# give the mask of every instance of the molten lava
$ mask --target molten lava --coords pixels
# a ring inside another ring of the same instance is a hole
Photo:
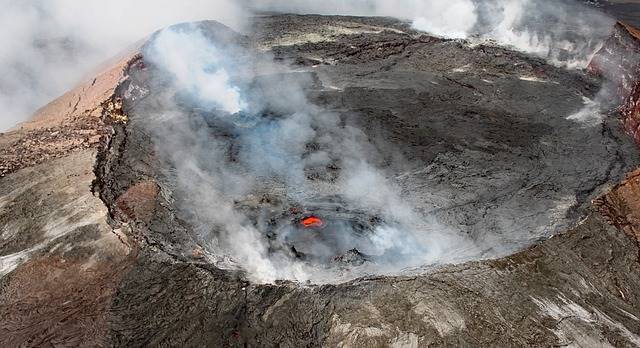
[[[316,228],[321,227],[325,224],[324,223],[321,219],[315,216],[310,216],[305,218],[301,221],[304,227],[307,228]]]

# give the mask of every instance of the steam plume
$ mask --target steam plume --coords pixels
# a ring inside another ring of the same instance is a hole
[[[207,19],[217,19],[239,29],[243,26],[245,15],[235,0],[192,0],[185,2],[169,0],[114,1],[36,0],[1,0],[0,23],[0,95],[0,131],[5,130],[28,118],[35,110],[66,91],[82,80],[91,78],[97,66],[156,30],[180,22]]]
[[[156,71],[148,106],[153,105],[155,112],[145,109],[137,114],[153,132],[158,152],[172,170],[168,173],[169,188],[178,208],[194,228],[211,253],[228,255],[245,269],[253,280],[266,282],[282,279],[334,281],[366,273],[383,273],[436,262],[450,262],[463,253],[450,251],[475,249],[472,242],[433,221],[427,221],[405,202],[398,189],[383,170],[372,165],[370,160],[379,157],[358,128],[340,125],[339,116],[310,103],[303,92],[313,87],[314,81],[303,73],[293,73],[274,63],[269,55],[259,55],[232,43],[212,40],[196,26],[182,25],[161,31],[145,50],[145,56]],[[333,192],[341,196],[343,205],[357,211],[366,211],[382,218],[383,222],[363,236],[345,224],[332,245],[312,240],[304,243],[305,250],[320,258],[332,258],[338,250],[356,247],[362,252],[376,258],[375,266],[368,264],[347,274],[324,263],[304,262],[292,256],[284,243],[284,238],[295,237],[296,230],[285,225],[275,240],[269,241],[266,227],[258,222],[273,206],[261,207],[262,211],[246,210],[241,202],[249,197],[262,195],[284,200],[276,209],[286,208],[288,204],[303,205],[314,199],[322,199]],[[328,163],[336,163],[340,169],[336,180],[309,180],[307,173],[315,168],[325,171]],[[209,94],[209,85],[215,86],[215,93]],[[317,144],[311,151],[308,144]]]

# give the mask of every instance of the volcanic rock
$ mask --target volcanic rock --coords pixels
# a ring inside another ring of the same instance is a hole
[[[124,193],[119,197],[117,198],[115,203],[119,211],[126,215],[126,219],[137,219],[148,222],[152,218],[157,196],[159,193],[159,187],[154,182],[148,181],[143,181],[132,186]]]
[[[605,71],[609,72],[614,75],[609,77],[615,83],[618,90],[617,96],[622,99],[618,104],[622,116],[625,129],[634,139],[636,143],[640,144],[640,87],[638,82],[640,77],[640,30],[619,21],[615,26],[612,36],[605,42],[603,46],[596,54],[593,58],[589,66],[590,71],[601,74]]]
[[[354,266],[360,266],[366,262],[369,261],[367,257],[361,253],[356,249],[351,249],[342,255],[335,257],[333,261],[341,264],[347,266],[351,265]]]
[[[171,195],[171,169],[158,156],[148,116],[162,91],[143,55],[133,54],[108,71],[43,108],[36,119],[0,137],[3,177],[0,181],[0,346],[92,345],[117,346],[551,346],[632,346],[640,344],[640,273],[637,210],[639,199],[636,168],[640,162],[633,140],[624,135],[614,111],[594,127],[567,118],[598,92],[603,80],[585,72],[564,70],[532,57],[492,45],[470,46],[463,42],[434,38],[412,30],[406,23],[384,18],[334,17],[276,15],[259,17],[255,34],[245,39],[210,21],[196,24],[216,37],[237,40],[270,51],[278,61],[291,63],[318,78],[307,91],[312,102],[340,115],[342,124],[358,128],[381,156],[376,160],[422,213],[468,234],[485,253],[470,262],[426,267],[393,275],[376,274],[327,284],[300,284],[293,281],[251,282],[241,267],[227,267],[228,255],[212,255],[189,223],[189,212],[181,211]],[[362,254],[352,249],[346,258],[360,263]]]

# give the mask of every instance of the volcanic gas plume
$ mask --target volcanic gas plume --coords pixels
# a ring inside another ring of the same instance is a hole
[[[221,268],[244,268],[254,282],[287,279],[336,282],[366,274],[387,274],[456,262],[500,256],[530,244],[532,240],[552,234],[575,218],[567,214],[583,205],[584,197],[572,194],[573,186],[539,196],[526,188],[554,172],[594,165],[578,161],[566,167],[558,157],[559,167],[542,165],[532,156],[518,166],[539,172],[531,178],[525,171],[515,176],[507,158],[520,154],[490,151],[478,156],[475,148],[437,154],[425,170],[415,166],[416,157],[385,136],[386,125],[359,123],[353,115],[359,112],[319,104],[312,99],[325,99],[341,89],[340,78],[318,64],[302,71],[252,46],[246,38],[216,24],[208,27],[206,23],[177,25],[156,33],[142,51],[146,65],[130,88],[137,122],[150,133],[155,149],[164,163],[163,190],[175,202],[179,215],[195,232],[196,239]],[[587,137],[592,131],[573,127],[575,107],[559,105],[556,111],[542,114],[543,119],[531,124],[526,118],[510,121],[515,130],[568,129],[575,140]],[[560,153],[583,151],[590,155],[607,154],[608,147],[568,143]],[[423,109],[436,117],[431,127],[439,127],[450,111],[425,99]],[[347,266],[332,261],[354,252],[365,256],[367,261]],[[534,146],[517,143],[527,137],[501,140],[524,151],[538,151]],[[411,105],[398,99],[402,113],[395,117],[414,117]],[[472,137],[490,138],[494,125],[488,124]],[[463,167],[481,168],[482,176],[468,178]],[[522,83],[545,83],[522,72],[518,79]],[[483,196],[495,196],[501,203],[484,206]],[[475,103],[481,103],[483,92],[472,86]],[[548,67],[543,74],[562,74],[563,68]],[[366,79],[348,85],[357,95],[367,89],[355,89]],[[473,68],[468,64],[452,70],[460,75]],[[536,212],[524,219],[516,212],[520,209]],[[526,222],[527,228],[515,228],[516,222]],[[442,40],[442,45],[454,45],[455,41]],[[465,133],[451,132],[453,139]],[[542,68],[531,68],[539,76]],[[481,218],[483,223],[466,223]],[[466,188],[477,181],[476,189]]]
[[[1,27],[0,44],[5,48],[0,56],[0,66],[4,67],[0,84],[0,106],[5,112],[0,122],[0,129],[7,129],[28,118],[36,109],[95,72],[96,67],[153,31],[178,22],[208,19],[215,19],[243,33],[251,28],[251,16],[266,11],[374,16],[388,16],[411,22],[414,28],[440,37],[466,39],[476,43],[491,41],[547,59],[554,64],[574,68],[584,68],[598,45],[609,36],[613,21],[602,13],[586,7],[573,0],[550,1],[544,0],[432,0],[428,1],[414,0],[387,1],[383,0],[330,1],[286,0],[247,0],[241,1],[219,0],[190,0],[187,7],[170,0],[133,2],[123,0],[111,1],[108,6],[95,3],[66,0],[46,1],[8,1],[3,8],[0,23]]]
[[[157,151],[162,154],[171,170],[166,173],[173,196],[202,241],[213,255],[227,255],[247,269],[255,280],[269,281],[284,277],[307,281],[313,274],[321,280],[335,271],[326,261],[354,248],[378,258],[376,265],[365,265],[383,272],[411,265],[418,266],[449,253],[451,248],[470,249],[464,236],[453,234],[446,239],[458,238],[457,243],[441,243],[443,231],[426,222],[400,197],[400,193],[381,168],[375,167],[380,155],[357,126],[342,125],[339,115],[309,102],[305,94],[319,83],[310,74],[293,72],[284,65],[275,63],[272,58],[243,46],[240,38],[227,30],[211,39],[199,26],[183,25],[165,30],[154,36],[144,51],[145,60],[151,64],[153,79],[140,88],[146,96],[138,107],[154,136]],[[302,218],[303,227],[325,227],[316,238],[304,238],[306,245],[293,245],[291,240],[300,241],[302,237],[296,220],[286,216],[272,217],[290,206],[300,206],[304,210],[322,209],[322,204],[334,204],[335,208],[326,210],[321,218],[311,215]],[[376,216],[377,223],[358,223],[365,216]],[[255,196],[264,198],[260,204],[242,204]],[[304,260],[291,250],[306,250]],[[419,225],[431,226],[427,229],[418,230]]]

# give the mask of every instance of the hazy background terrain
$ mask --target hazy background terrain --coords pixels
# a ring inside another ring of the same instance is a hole
[[[549,38],[558,34],[549,36],[525,29],[514,33],[512,29],[529,20],[556,16],[578,23],[582,30],[601,29],[585,20],[583,15],[572,16],[572,8],[558,5],[561,1],[525,0],[497,0],[482,2],[467,0],[434,0],[428,1],[410,0],[394,1],[372,0],[339,1],[277,0],[191,0],[187,2],[170,0],[144,0],[133,2],[123,0],[101,1],[47,0],[0,0],[1,10],[0,15],[0,108],[0,132],[30,118],[35,110],[92,75],[100,64],[157,29],[179,22],[207,19],[217,20],[239,31],[244,29],[254,11],[275,10],[284,12],[391,16],[412,21],[416,28],[446,37],[464,38],[480,25],[489,25],[483,34],[524,51],[544,56],[549,53]],[[638,1],[591,2],[624,19],[638,24]]]

